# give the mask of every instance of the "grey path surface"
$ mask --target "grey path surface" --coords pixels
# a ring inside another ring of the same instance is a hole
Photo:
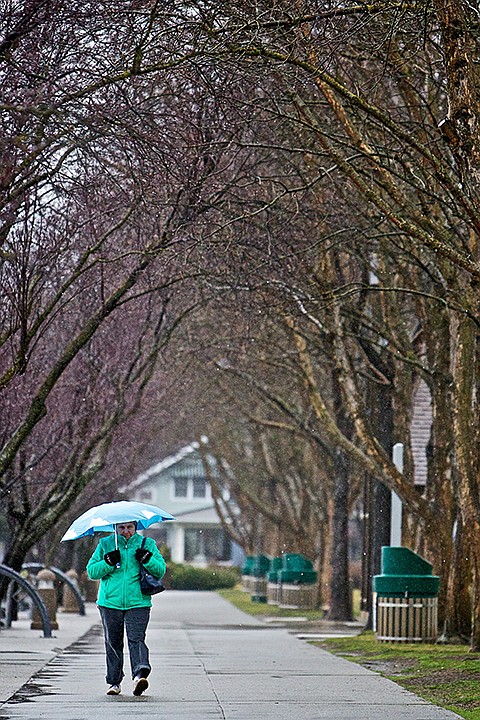
[[[87,632],[94,624],[98,623],[98,612],[94,604],[87,606],[87,615],[67,614],[57,613],[59,629],[52,632],[53,638],[45,639],[41,631],[30,629],[30,620],[24,619],[14,622],[10,629],[0,629],[0,705],[8,699],[31,678],[33,674],[40,670],[49,662]]]
[[[429,704],[375,673],[314,647],[287,630],[272,627],[240,612],[214,593],[205,593],[169,591],[155,598],[148,638],[153,668],[150,687],[146,694],[138,698],[131,695],[131,678],[125,677],[120,697],[105,696],[103,640],[94,608],[88,607],[87,618],[76,618],[77,631],[92,626],[85,636],[49,659],[46,665],[19,691],[0,706],[0,720],[80,720],[125,718],[141,714],[158,718],[200,720],[214,719],[233,720],[290,720],[293,714],[302,720],[326,719],[361,720],[452,720],[458,716]],[[17,641],[17,659],[35,650]],[[9,666],[0,662],[2,686]],[[3,652],[2,643],[11,631],[5,631],[0,634],[0,658]],[[55,652],[44,646],[44,653]]]

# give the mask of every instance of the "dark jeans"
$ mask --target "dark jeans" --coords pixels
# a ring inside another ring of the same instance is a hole
[[[150,607],[142,607],[125,610],[120,610],[103,607],[99,607],[100,614],[104,631],[106,654],[106,664],[107,668],[106,681],[109,685],[119,685],[124,675],[123,671],[124,655],[124,630],[126,630],[132,676],[132,680],[137,675],[147,677],[151,670],[149,662],[149,650],[145,643],[146,631],[150,615]]]

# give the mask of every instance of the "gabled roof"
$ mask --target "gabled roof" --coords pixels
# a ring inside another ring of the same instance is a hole
[[[152,466],[146,471],[137,476],[137,478],[128,485],[128,489],[134,489],[160,474],[164,471],[174,466],[190,456],[195,454],[198,450],[200,446],[198,442],[195,441],[181,449],[176,453],[165,458],[158,463]]]
[[[210,506],[181,512],[176,512],[175,517],[178,524],[201,524],[218,525],[220,524],[220,520],[214,505],[212,503]]]

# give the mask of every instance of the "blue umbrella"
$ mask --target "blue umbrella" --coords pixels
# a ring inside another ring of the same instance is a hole
[[[171,514],[160,508],[152,505],[133,501],[108,502],[94,507],[86,511],[73,522],[61,539],[61,541],[73,540],[99,532],[115,532],[115,525],[136,520],[138,529],[144,529],[155,523],[176,519]]]

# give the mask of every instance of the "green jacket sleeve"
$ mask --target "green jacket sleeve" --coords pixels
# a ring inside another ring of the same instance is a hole
[[[100,580],[113,572],[114,568],[107,563],[103,558],[107,551],[103,546],[102,540],[100,541],[96,549],[87,564],[86,569],[88,576],[91,580]]]
[[[158,578],[162,578],[166,571],[166,563],[157,546],[153,538],[146,538],[145,549],[152,553],[152,557],[144,565],[148,572]]]

